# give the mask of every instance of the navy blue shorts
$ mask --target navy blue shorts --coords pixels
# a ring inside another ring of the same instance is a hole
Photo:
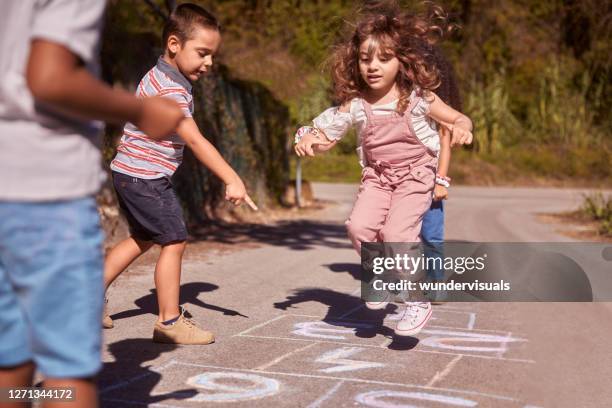
[[[113,183],[121,209],[127,219],[132,237],[138,240],[149,241],[163,245],[187,240],[187,232],[180,204],[169,179],[165,177],[156,179],[143,179],[112,171]]]

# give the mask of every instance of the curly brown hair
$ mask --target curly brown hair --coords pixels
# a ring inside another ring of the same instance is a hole
[[[343,104],[356,97],[362,97],[368,87],[359,72],[359,50],[362,43],[370,38],[380,45],[380,52],[394,55],[400,62],[396,83],[399,93],[398,112],[403,113],[408,106],[411,92],[417,87],[424,92],[436,89],[440,84],[440,76],[437,66],[433,64],[430,51],[432,46],[450,30],[445,13],[440,7],[427,3],[428,9],[426,13],[420,14],[403,10],[396,1],[385,1],[381,2],[369,2],[360,10],[358,20],[345,40],[337,45],[331,58],[331,70],[333,82],[334,98],[338,103]]]

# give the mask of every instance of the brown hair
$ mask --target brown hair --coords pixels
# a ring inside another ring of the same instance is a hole
[[[165,24],[162,36],[164,48],[170,36],[175,34],[182,43],[189,39],[195,26],[200,26],[205,28],[209,28],[220,31],[221,27],[215,16],[200,6],[190,3],[185,3],[176,7],[170,15]]]
[[[435,90],[436,95],[449,106],[462,113],[462,101],[459,89],[456,73],[451,63],[443,52],[441,48],[436,46],[423,45],[431,57],[431,63],[435,65],[439,73],[440,85]]]
[[[341,104],[347,102],[356,97],[361,97],[367,88],[359,69],[359,51],[361,44],[370,37],[378,43],[382,52],[391,52],[401,62],[396,82],[400,95],[397,111],[403,113],[408,106],[410,94],[417,86],[422,92],[436,89],[440,83],[440,76],[436,65],[432,63],[428,50],[434,44],[449,30],[446,25],[446,16],[440,7],[430,5],[427,15],[412,13],[401,9],[396,1],[370,3],[360,11],[360,17],[347,39],[337,46],[332,57],[331,65],[335,100]]]

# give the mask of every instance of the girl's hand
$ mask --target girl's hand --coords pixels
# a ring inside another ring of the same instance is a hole
[[[328,140],[323,140],[325,137],[320,134],[319,135],[315,135],[311,133],[306,133],[302,138],[295,146],[294,149],[296,153],[299,157],[305,156],[307,155],[313,157],[315,156],[315,151],[312,147],[319,146],[323,147],[332,143],[332,142]],[[321,148],[317,148],[318,151]]]
[[[436,184],[434,188],[433,196],[433,200],[436,201],[444,200],[448,199],[448,189],[442,185]]]
[[[471,144],[473,140],[472,132],[457,125],[453,125],[451,129],[451,147],[457,144],[463,145],[466,144]]]
[[[258,208],[247,193],[244,184],[241,179],[238,178],[236,181],[226,184],[225,199],[231,202],[237,206],[245,202],[256,212]]]
[[[437,122],[448,128],[451,134],[451,141],[450,146],[454,146],[456,144],[471,144],[473,137],[471,131],[473,127],[472,122],[468,117],[444,103],[434,92],[429,92],[430,96],[433,96],[433,101],[430,103],[428,116]]]
[[[313,150],[317,153],[322,153],[327,151],[333,148],[338,142],[336,139],[335,141],[333,141],[328,144],[317,144],[313,146]]]

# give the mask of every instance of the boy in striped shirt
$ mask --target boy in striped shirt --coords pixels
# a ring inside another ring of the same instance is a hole
[[[180,205],[171,184],[170,179],[182,161],[184,146],[189,146],[198,160],[224,181],[226,188],[225,198],[236,205],[246,201],[254,210],[258,209],[248,195],[241,179],[216,150],[201,134],[193,118],[193,101],[190,81],[197,81],[212,66],[212,59],[220,44],[219,24],[214,16],[199,6],[187,3],[177,7],[170,17],[164,29],[163,36],[165,51],[156,64],[142,79],[137,89],[137,95],[143,97],[155,95],[173,99],[182,109],[186,118],[178,126],[176,134],[164,140],[153,140],[134,124],[127,124],[117,150],[117,154],[111,164],[114,185],[120,206],[128,221],[131,236],[117,245],[107,255],[104,274],[106,288],[139,256],[155,244],[161,245],[161,251],[155,270],[155,282],[159,307],[159,316],[154,328],[153,341],[178,344],[208,344],[214,341],[214,336],[211,332],[198,328],[190,319],[185,310],[179,307],[179,293],[182,256],[186,245],[187,233]],[[106,313],[103,322],[104,327],[111,328],[114,324]]]

